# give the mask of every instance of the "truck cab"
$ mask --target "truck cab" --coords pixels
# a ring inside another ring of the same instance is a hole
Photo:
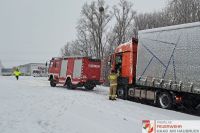
[[[126,95],[128,94],[124,92],[127,92],[126,89],[128,86],[132,86],[135,84],[136,74],[136,70],[137,54],[137,50],[138,40],[134,38],[132,38],[132,40],[126,43],[119,45],[115,50],[114,54],[111,55],[111,69],[112,69],[116,70],[119,74],[118,81],[118,87],[117,92],[118,96],[122,95]]]
[[[199,45],[200,23],[196,22],[197,23],[191,23],[185,24],[166,27],[162,27],[153,29],[144,30],[138,32],[139,43],[134,37],[131,42],[125,43],[120,45],[116,48],[114,53],[111,58],[111,67],[119,72],[121,74],[118,78],[117,94],[119,98],[125,99],[130,98],[139,101],[152,102],[160,107],[165,109],[169,109],[174,107],[181,106],[186,108],[195,110],[200,108],[200,85],[199,81],[200,77],[199,73],[200,71],[199,67],[200,58]]]

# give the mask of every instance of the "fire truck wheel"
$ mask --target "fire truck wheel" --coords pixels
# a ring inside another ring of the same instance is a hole
[[[168,109],[172,108],[173,103],[172,98],[172,96],[167,92],[162,92],[158,97],[158,104],[159,104],[161,108]]]
[[[74,89],[74,87],[71,81],[72,80],[67,80],[66,83],[68,89]]]
[[[51,87],[56,87],[56,84],[53,79],[52,81],[51,79],[50,83]]]
[[[93,90],[95,88],[92,86],[90,87],[84,87],[88,90]]]
[[[94,89],[94,85],[91,84],[87,82],[87,84],[86,82],[84,86],[86,90],[93,90]]]

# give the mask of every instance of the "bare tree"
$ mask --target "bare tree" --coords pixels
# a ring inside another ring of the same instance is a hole
[[[67,42],[66,45],[65,44],[63,48],[61,48],[61,56],[70,56],[79,55],[83,55],[82,52],[84,52],[79,49],[80,47],[76,44],[78,43],[76,39],[75,41]]]
[[[78,55],[91,56],[99,58],[102,58],[111,54],[118,45],[127,41],[131,39],[135,35],[137,38],[137,31],[140,30],[148,29],[178,24],[200,21],[200,0],[169,0],[167,5],[163,10],[149,13],[141,13],[137,14],[133,9],[133,3],[126,0],[119,0],[119,3],[113,7],[113,11],[111,13],[107,5],[106,5],[104,0],[97,0],[99,1],[94,1],[90,3],[85,3],[82,8],[81,14],[81,18],[79,20],[76,28],[77,32],[77,38],[73,41],[67,43],[61,50],[61,55]],[[114,26],[112,27],[109,23],[112,18],[111,16],[115,16],[113,18]]]
[[[98,2],[94,2],[94,0],[91,4],[87,4],[87,2],[83,7],[81,13],[82,18],[80,19],[79,24],[82,27],[84,27],[84,30],[82,31],[83,35],[88,35],[87,41],[86,38],[84,40],[91,44],[87,45],[93,45],[93,47],[94,53],[97,58],[103,58],[104,54],[105,47],[106,43],[104,38],[105,38],[106,27],[108,23],[111,19],[111,16],[108,10],[108,6],[106,6],[104,0],[98,0]]]
[[[198,0],[173,0],[169,1],[167,9],[169,14],[170,14],[171,20],[173,25],[174,24],[190,23],[193,22],[200,21],[200,16],[199,18],[200,12],[200,1]]]
[[[71,45],[70,42],[67,42],[66,46],[65,44],[63,48],[61,48],[61,56],[70,56],[71,55],[70,46]]]
[[[79,22],[77,28],[76,26],[77,32],[77,37],[76,44],[77,42],[76,46],[78,50],[79,49],[81,51],[82,55],[87,56],[95,56],[94,46],[93,44],[93,40],[91,34],[88,30],[88,28],[83,19],[79,20]]]
[[[162,11],[150,13],[141,13],[136,15],[134,19],[135,19],[135,26],[137,30],[141,30],[154,28],[166,26],[171,25],[171,23],[169,23],[169,17],[166,15],[168,15],[166,11],[164,10]]]
[[[151,13],[137,14],[135,18],[135,26],[136,26],[138,30],[148,29],[166,26],[178,24],[189,23],[193,22],[200,21],[200,0],[169,0],[168,3],[165,8],[161,11],[159,11]]]
[[[105,0],[99,0],[96,2],[94,1],[89,4],[85,3],[82,8],[81,14],[81,18],[79,20],[76,28],[77,32],[77,38],[73,41],[68,43],[61,51],[61,53],[70,52],[70,54],[80,54],[86,56],[91,56],[99,58],[103,58],[105,54],[105,50],[107,43],[106,34],[107,30],[106,27],[110,20],[111,20],[111,16],[107,6],[104,1]],[[64,50],[66,49],[70,49],[70,51]]]
[[[116,21],[116,23],[113,30],[114,34],[113,36],[116,41],[115,44],[116,42],[115,46],[125,42],[130,39],[130,35],[133,36],[133,32],[134,34],[132,27],[134,26],[132,26],[134,22],[134,17],[136,13],[136,12],[132,10],[133,4],[133,3],[126,0],[120,0],[120,1],[117,6],[116,4],[113,8],[113,13],[115,17]]]

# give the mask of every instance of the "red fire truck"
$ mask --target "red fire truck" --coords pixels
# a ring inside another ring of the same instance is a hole
[[[93,59],[89,57],[85,57],[77,56],[75,57],[55,57],[50,60],[50,63],[48,71],[49,75],[48,73],[50,84],[53,88],[54,87],[58,84],[65,86],[69,89],[72,89],[76,87],[80,87],[84,86],[87,90],[93,90],[94,87],[103,83],[102,73],[102,64],[100,59]]]

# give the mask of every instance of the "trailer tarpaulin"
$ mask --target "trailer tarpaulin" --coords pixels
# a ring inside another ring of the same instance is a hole
[[[195,23],[185,24],[147,30],[139,31],[139,37],[138,54],[136,76],[137,76],[136,83],[139,85],[149,86],[180,91],[195,93],[199,93],[200,89],[200,21]]]

